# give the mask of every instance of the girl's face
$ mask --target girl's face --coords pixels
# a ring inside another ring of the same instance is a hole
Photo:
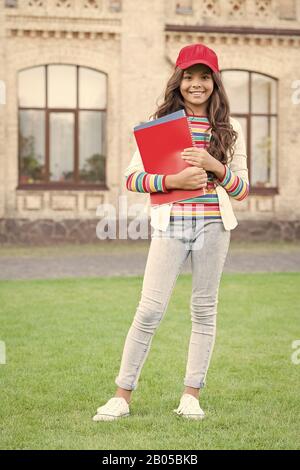
[[[207,109],[208,101],[213,92],[214,86],[211,69],[207,66],[203,64],[195,64],[184,71],[180,86],[180,91],[186,105],[187,105],[192,109],[195,114],[207,115]],[[190,109],[187,110],[190,114]]]

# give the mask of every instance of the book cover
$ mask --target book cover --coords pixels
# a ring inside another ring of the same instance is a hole
[[[143,163],[146,172],[152,174],[175,174],[192,165],[185,162],[181,157],[181,152],[186,148],[195,146],[187,117],[184,110],[180,110],[170,114],[134,127],[134,134]],[[179,189],[171,190],[167,193],[150,193],[151,205],[172,203],[202,195],[206,193],[204,188],[192,190],[183,190]]]

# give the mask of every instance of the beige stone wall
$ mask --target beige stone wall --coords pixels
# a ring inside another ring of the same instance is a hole
[[[10,10],[6,23],[10,27],[4,44],[5,64],[5,80],[7,84],[7,105],[5,111],[5,125],[6,129],[4,158],[6,162],[4,183],[5,193],[5,205],[2,209],[1,217],[43,218],[64,219],[62,218],[94,217],[97,205],[106,202],[116,203],[121,175],[119,157],[120,152],[119,127],[119,94],[117,88],[111,84],[119,82],[120,72],[120,14],[116,14],[112,25],[94,21],[100,13],[92,11],[89,18],[85,10],[79,18],[66,20],[70,14],[69,10],[50,9],[48,2],[43,2],[47,7],[47,11],[36,9],[26,9],[23,1],[25,17],[17,17],[18,10]],[[75,191],[57,190],[53,191],[23,190],[16,190],[18,179],[18,164],[17,81],[18,71],[24,68],[49,63],[75,64],[94,68],[108,75],[107,145],[108,149],[107,162],[107,185],[110,191]],[[49,13],[50,19],[46,17],[44,13]]]
[[[220,58],[220,67],[225,69],[236,68],[254,71],[270,75],[279,79],[278,84],[278,178],[279,195],[265,196],[252,195],[242,202],[232,201],[234,209],[239,215],[239,220],[248,219],[276,218],[280,219],[286,217],[290,220],[298,220],[300,215],[300,206],[297,195],[300,187],[300,152],[299,148],[300,138],[300,105],[293,104],[292,97],[293,90],[292,85],[293,81],[300,79],[299,65],[300,59],[300,38],[289,44],[289,39],[275,38],[270,38],[269,44],[266,39],[256,38],[253,34],[246,37],[225,37],[220,34],[189,34],[188,42],[202,41],[214,49]],[[178,48],[186,44],[187,39],[185,34],[169,33],[167,44],[168,55],[173,63],[176,59]]]
[[[214,14],[207,6],[208,2],[190,2],[194,9],[192,14],[175,14],[175,0],[122,0],[122,12],[109,10],[109,0],[95,1],[94,7],[85,8],[85,0],[70,0],[70,7],[58,8],[55,1],[43,2],[42,8],[28,8],[28,1],[19,1],[19,9],[4,8],[4,1],[0,5],[0,79],[4,79],[7,85],[7,105],[0,107],[0,218],[23,218],[36,219],[93,218],[98,204],[108,202],[117,206],[118,195],[128,195],[128,203],[146,202],[147,195],[133,194],[126,191],[123,173],[136,147],[132,131],[136,124],[147,119],[156,108],[156,100],[161,101],[166,82],[172,70],[179,49],[188,43],[200,41],[212,47],[219,55],[221,68],[237,68],[256,71],[274,76],[279,80],[278,101],[279,105],[278,168],[279,195],[269,196],[252,195],[243,203],[232,201],[239,220],[283,219],[296,220],[300,216],[299,191],[300,159],[300,106],[292,103],[292,82],[300,78],[300,36],[268,36],[189,32],[165,32],[165,24],[189,25],[250,26],[300,29],[300,8],[297,0],[294,18],[283,18],[279,0],[258,2],[252,1],[237,1],[239,8],[232,13],[229,1],[214,2]],[[17,74],[20,69],[52,62],[88,66],[108,74],[107,142],[107,191],[34,191],[16,190],[18,177]],[[258,14],[257,5],[265,5]]]
[[[200,2],[197,0],[165,0],[166,24],[194,25],[245,26],[285,28],[299,28],[300,22],[299,16],[300,8],[300,4],[298,0],[203,0]],[[175,5],[180,5],[177,9]]]
[[[4,143],[5,139],[5,115],[6,105],[0,102],[0,217],[4,216],[5,208],[5,189],[4,185],[5,177],[5,160],[4,151],[5,147]],[[0,75],[1,87],[5,86],[5,76],[4,69],[5,71],[4,52],[4,37],[5,33],[4,26],[4,9],[3,6],[0,10]]]

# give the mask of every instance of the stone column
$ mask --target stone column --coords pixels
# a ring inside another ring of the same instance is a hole
[[[5,13],[4,2],[1,2],[0,5],[0,218],[4,217],[5,197],[5,154],[4,156],[5,148],[5,144],[4,140],[5,136],[5,111],[6,107],[5,100],[6,102],[5,89],[6,89],[5,82],[5,63],[4,59],[5,37],[5,26],[4,28]]]
[[[168,71],[168,64],[165,58],[165,41],[164,36],[165,14],[165,2],[158,0],[137,2],[136,0],[124,0],[122,12],[121,64],[121,75],[119,84],[121,92],[120,111],[121,126],[120,145],[121,150],[120,161],[120,194],[126,194],[137,203],[145,202],[147,196],[130,194],[125,187],[124,171],[130,160],[132,155],[136,148],[136,144],[132,128],[141,121],[148,121],[149,117],[156,109],[156,101],[164,90]]]

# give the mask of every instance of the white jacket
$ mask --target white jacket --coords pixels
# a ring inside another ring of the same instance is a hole
[[[234,129],[239,133],[234,148],[234,153],[232,161],[228,165],[228,166],[234,175],[238,176],[248,183],[249,183],[245,142],[242,129],[239,121],[234,118],[230,117],[230,121]],[[217,185],[216,190],[218,197],[221,217],[224,225],[225,230],[229,231],[235,228],[238,224],[237,220],[234,213],[228,192],[216,181]],[[151,227],[166,231],[169,224],[172,203],[156,206],[151,206],[150,203],[150,196],[143,212],[147,212],[151,217]],[[137,148],[124,174],[125,178],[135,171],[145,171],[141,157],[138,149]]]

